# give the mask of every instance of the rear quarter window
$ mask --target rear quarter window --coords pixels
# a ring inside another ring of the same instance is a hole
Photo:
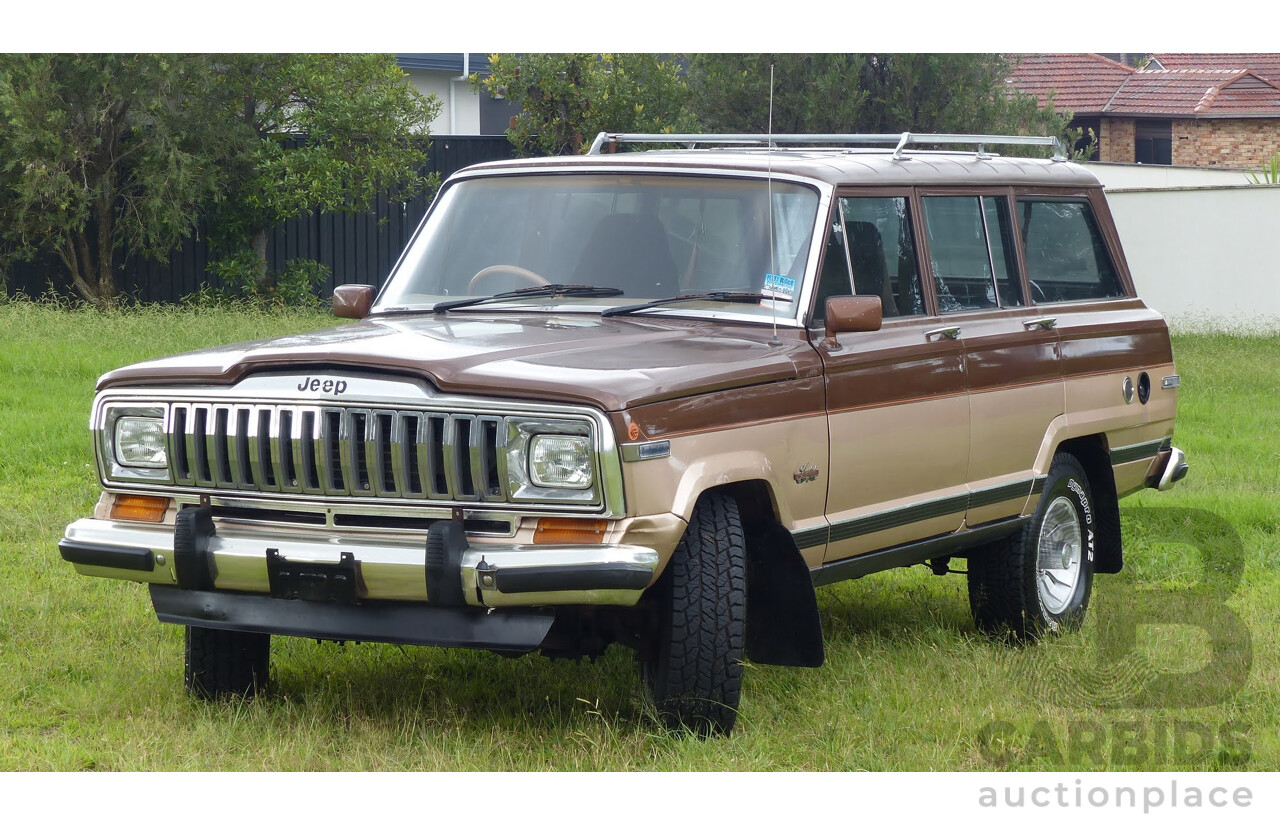
[[[1018,221],[1024,244],[1027,271],[1033,302],[1037,304],[1125,297],[1125,292],[1089,204],[1083,201],[1060,201],[1025,198],[1018,201]]]

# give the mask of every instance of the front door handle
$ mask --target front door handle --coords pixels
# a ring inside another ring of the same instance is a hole
[[[961,328],[957,326],[952,327],[946,327],[938,328],[924,332],[927,339],[936,336],[942,336],[953,340],[958,338],[961,333]]]
[[[1030,329],[1033,327],[1038,326],[1045,330],[1056,328],[1057,319],[1053,317],[1044,317],[1028,320],[1023,322],[1025,328]]]

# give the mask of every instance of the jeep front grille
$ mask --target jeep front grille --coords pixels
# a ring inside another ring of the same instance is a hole
[[[226,403],[173,403],[168,438],[174,480],[177,484],[216,489],[449,501],[506,501],[505,421],[501,416],[336,407]]]

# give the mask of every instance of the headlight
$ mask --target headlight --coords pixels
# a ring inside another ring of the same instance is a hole
[[[591,441],[585,436],[543,434],[534,436],[531,442],[529,454],[530,479],[535,485],[543,487],[579,490],[591,488],[594,481]]]
[[[100,411],[97,425],[100,462],[106,478],[119,481],[170,482],[165,419],[167,407],[160,405],[150,405],[109,403]]]
[[[135,416],[122,416],[115,421],[114,449],[116,462],[123,466],[129,467],[153,469],[163,469],[167,467],[167,460],[164,427],[163,420],[158,418]]]
[[[509,416],[504,419],[505,438],[500,441],[505,452],[503,463],[506,472],[509,500],[518,503],[595,505],[600,503],[599,459],[591,425],[588,421],[580,420]]]

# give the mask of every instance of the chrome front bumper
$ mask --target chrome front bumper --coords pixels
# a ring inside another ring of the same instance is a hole
[[[660,554],[649,547],[632,544],[568,545],[474,543],[463,552],[458,573],[465,604],[477,607],[511,607],[573,605],[634,605],[658,574]],[[424,540],[408,536],[339,535],[305,536],[303,531],[272,530],[220,523],[207,545],[214,590],[269,594],[268,548],[290,563],[337,566],[345,553],[353,557],[357,570],[355,590],[359,599],[428,602],[428,592]],[[174,527],[170,524],[153,525],[89,518],[69,524],[59,545],[64,559],[73,563],[81,574],[175,586],[179,584],[174,557]],[[642,524],[636,532],[641,535],[678,534],[679,524]]]

